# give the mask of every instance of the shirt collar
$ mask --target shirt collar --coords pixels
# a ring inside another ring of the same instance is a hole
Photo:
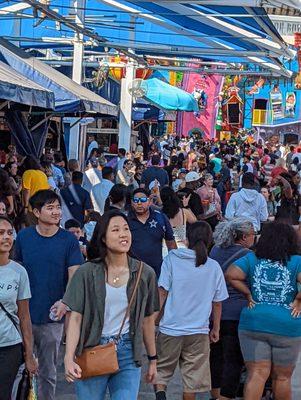
[[[128,219],[134,220],[138,220],[136,221],[140,222],[139,219],[138,219],[136,214],[132,208],[131,208],[128,213]],[[151,206],[149,209],[149,216],[146,222],[149,221],[149,220],[154,218],[154,211]]]

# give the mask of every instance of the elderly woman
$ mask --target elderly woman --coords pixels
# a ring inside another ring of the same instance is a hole
[[[250,253],[236,261],[229,267],[226,273],[226,277],[232,287],[244,294],[248,302],[248,307],[244,308],[240,316],[239,331],[239,336],[242,352],[248,373],[244,396],[244,400],[260,400],[262,395],[266,380],[272,374],[274,398],[280,400],[291,400],[291,378],[301,346],[301,294],[298,290],[298,285],[301,281],[301,258],[299,254],[298,238],[294,228],[286,223],[273,222],[266,225],[256,246],[255,253]]]
[[[217,398],[221,400],[232,399],[236,397],[239,386],[243,362],[238,335],[238,327],[241,310],[248,304],[245,297],[238,291],[228,284],[228,288],[229,298],[223,302],[222,309],[220,336],[220,341],[211,345],[210,361],[212,385],[212,397]],[[210,257],[219,263],[224,273],[227,271],[228,267],[238,259],[250,252],[249,248],[254,244],[254,230],[252,222],[245,218],[236,218],[232,220],[219,223],[216,228],[213,237],[215,244],[210,253]]]

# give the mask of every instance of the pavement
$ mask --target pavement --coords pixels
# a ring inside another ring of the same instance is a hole
[[[58,378],[56,394],[56,400],[76,400],[74,389],[73,385],[66,382],[64,375],[63,362],[63,358],[64,346],[62,346],[60,353],[58,371]],[[169,385],[167,395],[168,400],[182,400],[182,386],[180,374],[178,370],[177,370],[174,376]],[[155,397],[152,386],[144,382],[144,374],[146,367],[147,363],[147,359],[145,355],[142,377],[140,388],[138,400],[155,400]],[[198,400],[205,400],[209,399],[209,395],[200,395]],[[108,396],[106,400],[109,400],[109,396]]]

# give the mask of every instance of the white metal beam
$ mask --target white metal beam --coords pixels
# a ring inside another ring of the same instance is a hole
[[[18,4],[15,4],[1,8],[0,11],[0,15],[5,15],[13,13],[17,13],[26,9],[30,8],[32,7],[28,4],[23,2],[19,2]]]
[[[122,4],[118,1],[112,0],[98,0],[98,2],[104,3],[117,8],[121,10],[126,11],[129,13],[135,14],[139,16],[139,18],[149,21],[157,25],[176,33],[184,36],[196,42],[203,43],[211,47],[214,46],[217,48],[226,48],[226,46],[221,43],[217,42],[214,38],[210,39],[211,38],[202,38],[201,35],[199,36],[192,37],[189,35],[196,32],[181,27],[178,27],[160,18],[156,17],[152,15],[143,13],[132,7],[126,6]]]
[[[232,35],[233,33],[242,35],[244,40],[252,43],[259,47],[267,49],[273,51],[275,56],[281,56],[285,51],[280,43],[268,39],[257,37],[259,36],[243,28],[222,20],[218,18],[213,15],[209,15],[199,10],[193,10],[188,8],[184,5],[178,3],[176,4],[172,3],[172,4],[165,1],[161,1],[159,2],[155,2],[157,5],[162,6],[179,14],[179,15],[183,15],[194,12],[196,16],[190,16],[189,18],[215,28],[221,31],[226,32]],[[288,53],[287,55],[290,59],[292,55]]]
[[[81,85],[82,84],[83,70],[84,43],[84,37],[82,33],[76,33],[75,31],[74,40],[73,63],[72,76],[72,80]],[[79,26],[84,28],[85,24],[85,12],[86,0],[73,0],[73,5],[75,13],[75,23]]]
[[[135,69],[132,63],[129,63],[126,68],[126,77],[121,80],[121,87],[120,108],[119,129],[118,148],[125,148],[128,152],[130,149],[131,138],[132,128],[132,109],[133,97],[131,93],[128,89],[129,86],[133,81],[135,73]]]
[[[223,6],[231,6],[254,7],[258,7],[267,6],[272,5],[270,6],[280,7],[284,5],[300,10],[301,6],[300,0],[223,0],[222,3]],[[188,4],[209,5],[216,5],[221,6],[221,0],[181,0],[180,2],[183,4]],[[179,3],[179,0],[164,0],[165,3],[172,4]],[[131,2],[139,4],[142,0],[131,0]],[[143,0],[146,2],[153,2],[153,0]]]

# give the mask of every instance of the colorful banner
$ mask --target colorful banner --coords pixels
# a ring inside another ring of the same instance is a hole
[[[185,73],[183,78],[182,89],[199,97],[199,107],[200,109],[198,113],[188,112],[178,112],[177,130],[177,134],[186,137],[192,129],[197,128],[201,130],[205,139],[211,139],[215,138],[215,127],[218,111],[218,96],[222,89],[224,78],[220,75],[203,75],[195,73]]]
[[[282,93],[280,90],[278,85],[274,85],[274,86],[270,94],[271,105],[273,120],[281,119],[284,118],[283,101]]]
[[[287,92],[286,95],[285,112],[285,116],[289,118],[295,118],[296,114],[296,93],[294,92]]]

